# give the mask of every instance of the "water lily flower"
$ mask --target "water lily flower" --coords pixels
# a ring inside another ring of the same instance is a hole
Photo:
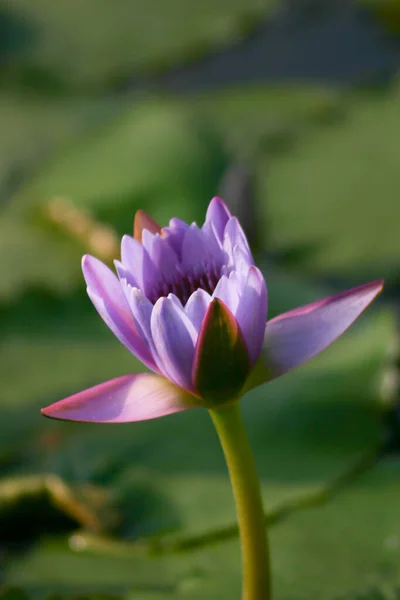
[[[382,290],[383,281],[374,281],[288,312],[267,321],[267,288],[262,273],[255,265],[246,237],[237,219],[231,215],[225,203],[216,196],[209,204],[204,225],[200,227],[174,218],[163,229],[142,210],[135,215],[134,236],[124,235],[121,245],[121,261],[115,261],[116,275],[104,264],[92,256],[83,256],[83,272],[87,285],[87,293],[101,317],[115,335],[150,371],[117,377],[55,403],[42,410],[42,414],[53,418],[87,422],[110,423],[146,420],[200,406],[211,408],[228,404],[239,398],[249,389],[282,375],[318,354],[344,332]]]

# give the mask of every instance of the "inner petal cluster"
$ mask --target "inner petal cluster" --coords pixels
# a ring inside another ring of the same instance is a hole
[[[206,316],[214,299],[221,301],[237,325],[239,336],[244,342],[248,353],[249,365],[254,365],[260,353],[265,329],[267,309],[267,290],[262,274],[255,266],[245,235],[237,219],[231,216],[228,209],[220,199],[213,199],[210,204],[204,225],[200,228],[194,223],[190,225],[178,219],[172,219],[167,227],[157,230],[141,229],[141,240],[125,235],[121,244],[121,261],[115,261],[118,279],[103,265],[91,257],[84,259],[84,271],[90,297],[104,320],[122,342],[148,367],[189,392],[196,393],[195,372],[200,338],[207,323]]]
[[[193,268],[191,272],[185,273],[179,263],[176,268],[176,277],[169,281],[162,278],[161,274],[160,279],[147,294],[147,297],[154,305],[160,297],[166,297],[170,294],[174,294],[181,302],[184,307],[191,296],[196,290],[201,289],[212,295],[221,277],[222,267],[214,263],[201,264],[197,268]]]

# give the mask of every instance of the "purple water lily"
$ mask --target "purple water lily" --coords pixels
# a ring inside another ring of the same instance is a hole
[[[248,390],[285,373],[321,352],[348,328],[383,288],[383,281],[375,281],[280,315],[267,322],[267,288],[261,272],[255,265],[243,230],[221,199],[213,197],[208,208],[205,223],[201,228],[175,218],[163,229],[141,210],[135,217],[134,237],[124,236],[121,245],[121,261],[115,261],[117,276],[103,263],[91,256],[83,257],[83,269],[88,295],[102,318],[116,336],[152,373],[131,374],[116,378],[71,396],[42,410],[44,415],[60,419],[94,422],[124,422],[151,419],[197,406],[211,408],[232,402]]]

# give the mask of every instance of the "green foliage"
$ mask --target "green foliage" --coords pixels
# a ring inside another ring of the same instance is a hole
[[[66,86],[89,88],[93,86],[111,86],[146,73],[158,72],[177,63],[199,57],[208,49],[221,46],[247,33],[276,4],[276,0],[265,2],[258,0],[223,0],[203,2],[201,11],[194,10],[191,4],[177,0],[167,3],[157,0],[142,2],[135,0],[123,0],[111,6],[109,2],[102,0],[55,2],[48,0],[38,0],[34,5],[28,0],[18,0],[12,3],[12,12],[5,13],[19,35],[9,49],[13,52],[9,67],[11,78],[15,71],[19,80],[47,89],[61,90]]]

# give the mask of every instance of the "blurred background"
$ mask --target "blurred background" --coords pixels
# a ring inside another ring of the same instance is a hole
[[[233,503],[224,462],[208,415],[198,410],[152,422],[112,427],[52,422],[40,417],[40,407],[105,379],[143,369],[107,329],[87,299],[79,257],[87,251],[110,263],[117,254],[120,235],[131,232],[135,210],[142,207],[163,225],[173,216],[201,223],[210,198],[219,193],[241,219],[268,284],[271,316],[333,292],[378,278],[387,280],[383,298],[335,345],[300,370],[250,393],[242,405],[262,481],[267,517],[270,522],[276,600],[395,600],[400,598],[400,481],[398,399],[400,352],[397,321],[400,277],[400,0],[209,0],[199,3],[185,1],[17,0],[0,3],[0,599],[58,598],[231,599],[240,597],[240,560]]]

